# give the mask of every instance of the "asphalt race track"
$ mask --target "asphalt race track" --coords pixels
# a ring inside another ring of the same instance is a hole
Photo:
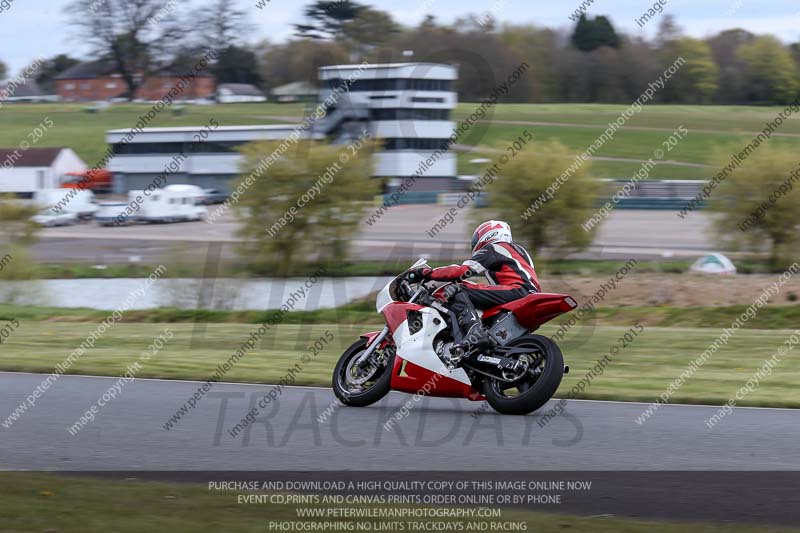
[[[703,422],[717,411],[714,407],[666,405],[641,426],[634,422],[646,405],[632,403],[569,401],[565,412],[541,428],[538,423],[547,408],[526,417],[501,416],[473,401],[427,398],[414,403],[414,396],[394,393],[370,408],[338,408],[330,389],[285,387],[278,399],[257,415],[257,422],[233,438],[228,432],[273,386],[219,383],[168,432],[162,427],[200,386],[197,382],[137,380],[124,385],[118,397],[99,410],[96,420],[72,436],[67,429],[119,379],[62,375],[26,414],[7,428],[0,426],[0,470],[253,470],[487,470],[487,458],[502,453],[502,461],[492,462],[490,470],[674,470],[800,470],[800,413],[796,410],[738,408],[710,430]],[[0,373],[0,422],[27,397],[45,376],[36,374]],[[408,415],[388,431],[383,424],[410,400]],[[330,405],[335,406],[331,418],[321,422],[316,419]]]
[[[328,388],[283,387],[277,400],[258,413],[255,422],[234,438],[227,432],[267,394],[278,389],[271,385],[218,384],[169,431],[162,427],[203,383],[159,380],[134,380],[120,387],[116,398],[99,410],[96,419],[72,436],[67,429],[117,382],[118,378],[62,376],[11,427],[0,426],[0,470],[60,471],[65,474],[120,479],[155,479],[206,484],[212,481],[240,480],[347,481],[440,479],[474,482],[522,480],[592,482],[591,491],[569,493],[564,503],[548,507],[535,503],[517,504],[535,510],[599,517],[622,516],[641,519],[789,525],[800,524],[800,427],[797,410],[737,408],[710,431],[703,422],[717,410],[709,406],[664,406],[642,426],[635,422],[645,404],[590,401],[569,401],[564,413],[539,426],[552,402],[538,413],[521,418],[497,415],[480,403],[443,399],[414,400],[414,396],[394,393],[370,408],[340,408]],[[0,423],[44,380],[44,375],[0,372]],[[384,423],[405,406],[408,414],[388,431]],[[329,408],[327,421],[318,419]]]
[[[37,260],[53,262],[92,262],[96,264],[123,264],[138,261],[148,265],[175,255],[178,246],[182,254],[190,254],[199,259],[205,257],[211,242],[220,245],[223,259],[235,261],[238,224],[227,214],[215,223],[195,222],[177,224],[141,225],[114,228],[102,227],[92,224],[42,229],[38,243],[32,246],[32,253]],[[696,257],[710,251],[718,251],[710,237],[712,217],[704,212],[694,213],[685,219],[678,218],[673,211],[620,210],[612,213],[589,248],[578,256],[599,259],[639,258],[644,259],[669,257],[684,258]],[[425,256],[444,261],[459,259],[469,252],[469,240],[474,223],[465,211],[432,237],[426,232],[440,221],[448,207],[436,205],[401,205],[391,209],[373,226],[363,225],[354,238],[352,256],[371,261]]]

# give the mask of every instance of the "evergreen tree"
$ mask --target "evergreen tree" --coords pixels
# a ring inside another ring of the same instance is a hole
[[[620,39],[608,18],[604,16],[598,16],[591,20],[587,18],[585,14],[582,14],[577,23],[571,38],[573,46],[579,50],[584,51],[591,51],[603,46],[614,48],[619,48],[620,44]]]

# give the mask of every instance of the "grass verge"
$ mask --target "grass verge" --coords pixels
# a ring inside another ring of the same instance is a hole
[[[34,277],[39,279],[140,278],[149,276],[157,265],[131,264],[103,265],[99,268],[94,265],[75,263],[59,264],[36,264]],[[293,277],[301,277],[318,273],[323,267],[326,277],[378,276],[394,276],[408,268],[414,259],[410,258],[402,261],[363,262],[337,263],[333,265],[299,265],[293,269]],[[536,263],[537,273],[544,278],[554,276],[607,276],[616,273],[620,267],[620,261],[572,259],[551,260],[541,257]],[[676,274],[688,272],[692,262],[679,260],[665,261],[642,261],[637,262],[637,273]],[[196,278],[204,276],[205,264],[174,261],[164,278]],[[738,273],[745,274],[783,273],[783,269],[770,269],[765,260],[744,258],[736,261]],[[217,277],[248,278],[258,278],[253,273],[247,272],[241,262],[222,262]],[[442,266],[450,263],[431,261],[431,267]]]
[[[706,307],[632,306],[602,307],[587,315],[583,322],[599,326],[624,326],[639,321],[646,326],[666,328],[672,327],[693,328],[726,328],[747,309],[748,305],[731,305],[729,306]],[[154,309],[126,311],[123,319],[125,323],[203,323],[261,324],[273,316],[276,311],[238,311],[159,308]],[[285,316],[282,325],[341,324],[367,324],[381,328],[383,323],[381,316],[376,313],[372,297],[336,308],[293,312]],[[27,322],[91,322],[98,323],[107,318],[110,312],[83,308],[67,308],[24,306],[0,304],[0,321],[15,319]],[[771,305],[761,309],[757,315],[746,323],[744,328],[766,330],[795,328],[800,322],[800,305]]]
[[[69,373],[114,376],[124,374],[127,367],[137,360],[159,334],[169,327],[175,336],[156,355],[142,365],[137,377],[205,380],[245,342],[256,328],[247,324],[206,324],[124,323],[114,325],[83,355],[70,367]],[[720,330],[708,328],[670,328],[646,327],[644,332],[612,359],[602,375],[595,377],[578,398],[652,402],[719,336]],[[279,324],[223,377],[225,381],[240,382],[276,383],[309,351],[309,347],[329,331],[334,339],[297,374],[295,384],[329,386],[333,367],[340,354],[364,332],[379,329],[380,325],[309,324]],[[753,375],[791,333],[787,330],[739,330],[670,399],[674,403],[724,404]],[[0,357],[0,370],[48,373],[80,345],[96,326],[91,323],[21,322],[20,327],[4,342]],[[560,344],[571,370],[562,383],[559,395],[564,396],[606,353],[631,326],[599,326],[588,324],[574,327]],[[800,359],[787,354],[771,376],[761,382],[759,387],[737,404],[745,406],[800,407]],[[540,333],[552,336],[556,330],[554,326],[545,326]]]
[[[104,265],[100,268],[94,265],[75,263],[61,264],[54,263],[36,265],[36,277],[42,279],[129,278],[148,277],[157,265],[132,264]],[[618,271],[620,265],[619,261],[599,260],[551,260],[542,259],[537,262],[537,270],[542,276],[563,275],[611,275]],[[408,268],[414,259],[396,261],[339,263],[323,266],[327,277],[373,276],[394,276]],[[637,265],[637,271],[641,273],[683,273],[689,271],[690,261],[640,261]],[[164,278],[178,278],[203,277],[205,265],[201,264],[176,261],[165,275]],[[254,277],[244,270],[241,263],[228,262],[222,264],[218,277]],[[294,278],[313,274],[319,271],[320,265],[299,265],[293,271]],[[754,264],[748,264],[749,271],[767,272]],[[447,263],[431,262],[431,266],[441,266]]]

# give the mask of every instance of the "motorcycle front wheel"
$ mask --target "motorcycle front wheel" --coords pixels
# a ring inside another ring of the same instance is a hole
[[[367,340],[362,338],[349,347],[341,356],[335,367],[333,375],[332,386],[335,395],[345,406],[362,407],[370,405],[380,400],[390,391],[391,371],[394,360],[394,355],[391,344],[383,348],[379,348],[374,351],[372,358],[368,360],[366,368],[360,368],[354,363],[357,359],[367,348]]]
[[[561,351],[555,342],[548,338],[540,335],[528,334],[509,343],[509,347],[531,349],[514,357],[523,361],[525,369],[519,376],[505,376],[513,382],[486,378],[483,385],[483,393],[491,407],[501,414],[518,415],[525,415],[537,410],[549,401],[558,389],[564,373],[564,363]]]

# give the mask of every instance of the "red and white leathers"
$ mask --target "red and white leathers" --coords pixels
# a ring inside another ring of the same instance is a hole
[[[541,288],[529,254],[522,246],[511,242],[497,242],[486,244],[460,265],[452,265],[434,269],[427,275],[432,279],[438,281],[451,281],[462,280],[472,275],[485,274],[489,285],[463,286],[463,291],[476,308],[483,309],[493,307],[519,299],[533,292],[540,292]]]
[[[491,344],[491,340],[475,309],[485,309],[494,307],[520,299],[532,293],[541,291],[530,255],[522,246],[513,243],[510,226],[505,221],[489,220],[479,225],[473,233],[471,242],[473,256],[459,265],[453,265],[420,272],[421,275],[437,281],[452,281],[463,280],[473,275],[485,274],[490,285],[477,285],[457,284],[449,285],[445,291],[451,310],[455,312],[459,325],[467,334],[468,339],[473,339],[475,345]],[[467,341],[467,345],[474,343]]]

